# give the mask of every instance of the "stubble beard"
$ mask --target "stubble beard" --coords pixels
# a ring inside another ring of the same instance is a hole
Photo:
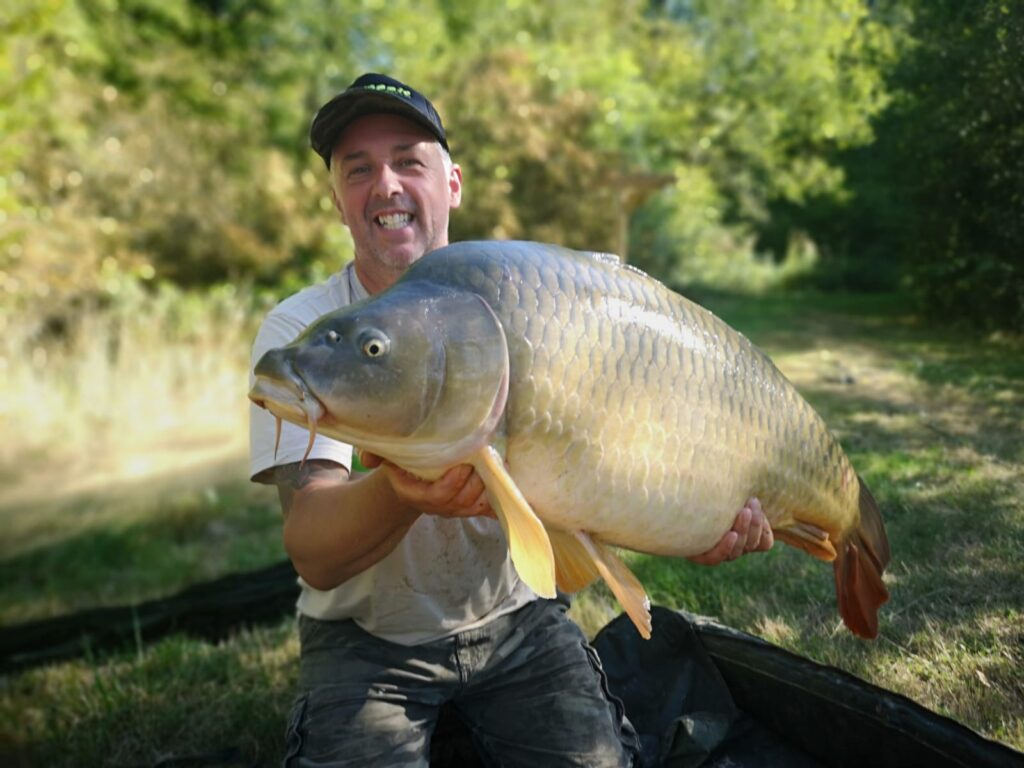
[[[375,262],[387,270],[393,272],[403,272],[426,253],[434,247],[428,243],[434,238],[427,238],[423,240],[418,239],[410,243],[404,243],[398,246],[390,246],[376,241],[371,244],[371,256]]]
[[[408,268],[428,252],[447,244],[446,240],[438,236],[437,227],[431,227],[424,231],[424,238],[420,241],[402,245],[397,248],[392,248],[372,238],[366,251],[364,262],[375,265],[377,270],[386,275],[385,282],[390,285],[397,281],[405,272]],[[370,226],[376,226],[375,222],[371,222]]]

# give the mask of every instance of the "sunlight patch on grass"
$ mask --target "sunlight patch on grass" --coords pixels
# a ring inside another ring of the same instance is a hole
[[[797,634],[793,625],[789,622],[780,619],[776,617],[766,617],[759,620],[754,623],[754,633],[768,641],[783,646],[793,643],[797,638]]]
[[[0,540],[0,621],[19,621],[97,605],[118,604],[152,598],[204,579],[282,559],[279,509],[274,491],[248,483],[247,448],[248,421],[247,380],[248,350],[254,327],[251,298],[228,287],[189,295],[173,289],[146,292],[136,287],[109,305],[79,308],[53,329],[5,316],[0,352],[6,374],[0,419],[6,439],[0,449],[0,521],[6,533]]]

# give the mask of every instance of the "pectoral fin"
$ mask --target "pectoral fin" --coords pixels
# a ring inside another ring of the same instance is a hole
[[[506,470],[502,458],[492,446],[486,446],[471,458],[471,462],[486,486],[490,500],[505,533],[509,546],[512,561],[520,577],[538,596],[553,599],[556,595],[555,566],[551,543],[546,530]]]
[[[565,593],[574,593],[584,588],[600,577],[590,553],[572,533],[556,530],[548,530],[555,561],[557,587]]]
[[[594,566],[608,585],[644,639],[651,639],[652,621],[650,613],[650,603],[643,586],[620,558],[612,551],[583,532],[577,532],[573,535],[591,557]]]

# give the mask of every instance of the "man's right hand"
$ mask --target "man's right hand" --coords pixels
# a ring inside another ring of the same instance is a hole
[[[495,516],[488,500],[483,482],[471,465],[463,464],[452,468],[435,481],[423,480],[374,454],[361,452],[360,459],[363,465],[368,468],[380,467],[380,471],[385,473],[394,493],[403,503],[424,514],[453,518],[479,516]]]

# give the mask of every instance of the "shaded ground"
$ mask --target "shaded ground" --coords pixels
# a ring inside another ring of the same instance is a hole
[[[16,469],[8,467],[5,491],[0,497],[0,585],[0,623],[9,624],[90,607],[136,602],[171,593],[189,584],[275,562],[285,555],[280,540],[280,513],[274,490],[249,483],[245,447],[236,435],[169,436],[146,445],[122,446],[71,462],[42,460]]]

